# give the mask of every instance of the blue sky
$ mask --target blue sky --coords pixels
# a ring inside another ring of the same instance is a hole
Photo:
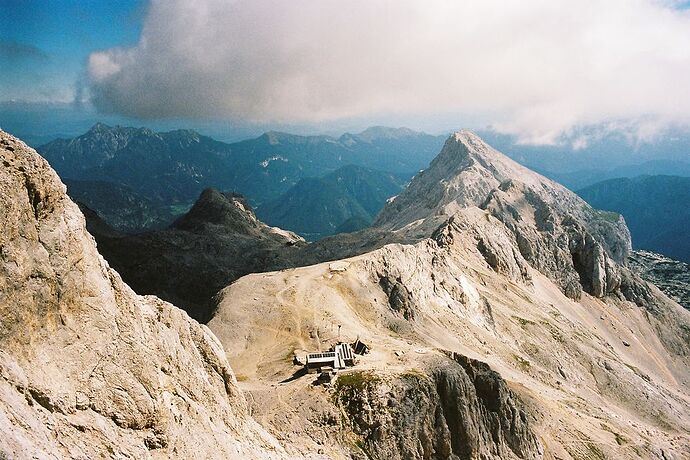
[[[0,66],[3,70],[0,74],[0,101],[15,100],[37,101],[43,100],[64,102],[73,98],[76,88],[85,78],[85,63],[89,54],[95,50],[136,44],[140,34],[147,3],[140,0],[101,1],[95,0],[70,1],[60,0],[0,0]]]

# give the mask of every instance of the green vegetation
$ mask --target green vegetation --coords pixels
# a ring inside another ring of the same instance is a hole
[[[522,371],[527,372],[531,369],[531,365],[530,361],[518,355],[513,354],[513,357],[516,362],[518,366]]]
[[[533,325],[537,324],[534,321],[530,320],[520,317],[516,316],[512,316],[512,318],[520,324],[523,329],[524,329],[529,325]]]
[[[416,368],[412,368],[407,370],[399,376],[403,379],[412,380],[418,382],[423,379],[428,379],[428,375],[422,371]]]
[[[599,218],[612,223],[617,223],[620,219],[621,215],[619,213],[615,212],[599,210],[595,210],[595,215]]]
[[[336,403],[350,416],[357,419],[362,412],[370,393],[374,391],[378,385],[381,379],[373,373],[369,371],[354,371],[340,374],[336,380],[334,387],[335,392],[334,397]]]
[[[355,444],[356,448],[360,450],[366,457],[368,459],[369,459],[373,460],[374,458],[369,451],[367,447],[365,442],[363,440],[359,440],[355,442]]]
[[[363,393],[372,389],[380,382],[380,378],[370,371],[354,371],[350,372],[339,374],[334,387],[337,393],[344,392],[356,392]]]
[[[561,332],[552,324],[549,322],[545,320],[540,320],[540,324],[547,328],[554,340],[560,343],[565,343],[565,338]]]

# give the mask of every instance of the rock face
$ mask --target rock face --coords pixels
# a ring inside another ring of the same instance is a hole
[[[490,265],[501,271],[525,261],[555,281],[570,298],[578,299],[583,290],[599,298],[617,290],[620,285],[619,265],[624,265],[631,246],[629,233],[622,218],[617,215],[594,210],[576,195],[558,184],[527,169],[493,149],[471,132],[461,131],[450,137],[439,155],[426,170],[417,175],[406,189],[383,209],[373,226],[404,233],[440,225],[451,216],[467,224],[468,218],[457,215],[472,213],[471,208],[480,208],[502,223],[497,229],[519,249],[519,254],[503,254],[497,251],[492,242],[481,240],[478,244]],[[471,217],[475,226],[482,224]]]
[[[289,232],[270,227],[258,221],[251,208],[241,195],[207,189],[201,195],[190,211],[164,230],[134,235],[112,236],[112,232],[106,232],[93,228],[100,252],[131,287],[141,294],[154,294],[181,307],[198,321],[205,322],[210,319],[214,304],[213,297],[222,288],[246,273],[266,271],[290,266],[292,258],[305,243],[300,237]]]
[[[690,266],[686,263],[674,260],[662,255],[647,251],[633,251],[629,258],[629,263],[632,270],[638,274],[644,279],[654,284],[668,296],[673,299],[685,308],[690,310]]]
[[[449,359],[431,363],[429,372],[409,371],[386,378],[365,372],[355,372],[338,379],[335,386],[335,399],[345,413],[347,421],[361,437],[360,445],[371,459],[454,459],[467,460],[478,459],[495,460],[507,458],[533,459],[542,457],[543,449],[531,429],[527,414],[518,398],[507,386],[503,378],[484,363],[450,352]]]
[[[252,420],[220,343],[206,327],[201,326],[175,307],[154,297],[140,297],[133,293],[99,255],[77,206],[67,197],[64,186],[45,160],[23,143],[0,130],[0,433],[0,458],[282,458],[283,449]]]

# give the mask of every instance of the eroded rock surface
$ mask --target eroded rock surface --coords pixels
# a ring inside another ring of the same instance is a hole
[[[429,363],[429,370],[408,371],[390,376],[383,376],[366,372],[355,372],[342,376],[335,384],[335,398],[346,414],[346,420],[361,438],[359,442],[362,450],[375,459],[456,459],[467,460],[478,459],[495,460],[509,458],[533,459],[542,457],[543,449],[531,429],[527,414],[518,398],[507,386],[504,380],[486,364],[455,353],[448,353],[450,358]]]
[[[92,238],[86,231],[84,219],[76,205],[68,198],[58,176],[36,152],[12,136],[0,131],[0,434],[0,457],[13,459],[34,458],[281,458],[283,451],[279,444],[249,417],[244,397],[239,390],[221,344],[205,326],[201,326],[179,309],[156,298],[137,296],[100,257]]]

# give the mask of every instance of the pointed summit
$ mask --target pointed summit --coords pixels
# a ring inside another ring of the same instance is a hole
[[[97,122],[90,128],[88,132],[91,133],[100,133],[108,131],[112,129],[112,127],[101,122]]]
[[[522,166],[491,147],[473,132],[462,130],[451,135],[428,169],[419,173],[399,196],[384,207],[374,224],[378,229],[399,231],[404,234],[424,234],[442,226],[443,242],[451,240],[446,233],[474,231],[477,235],[478,247],[493,268],[500,271],[513,266],[510,272],[527,279],[526,271],[517,268],[525,261],[558,283],[568,296],[579,299],[582,290],[600,297],[619,289],[621,280],[616,264],[625,265],[631,246],[629,232],[622,217],[596,211],[575,194],[564,187]],[[507,241],[515,241],[517,252],[493,246],[497,231],[503,233]]]
[[[385,207],[374,224],[378,226],[397,228],[434,215],[451,215],[461,208],[481,205],[492,190],[498,188],[500,184],[508,180],[515,180],[533,186],[551,188],[560,192],[563,187],[517,163],[488,145],[477,135],[467,130],[462,130],[450,135],[438,156],[433,160],[428,169],[421,172],[413,179],[407,189]]]
[[[175,222],[172,227],[184,230],[197,230],[208,224],[223,226],[228,231],[249,235],[257,232],[262,227],[257,220],[253,211],[242,195],[231,193],[224,193],[212,188],[204,190],[189,212]]]

